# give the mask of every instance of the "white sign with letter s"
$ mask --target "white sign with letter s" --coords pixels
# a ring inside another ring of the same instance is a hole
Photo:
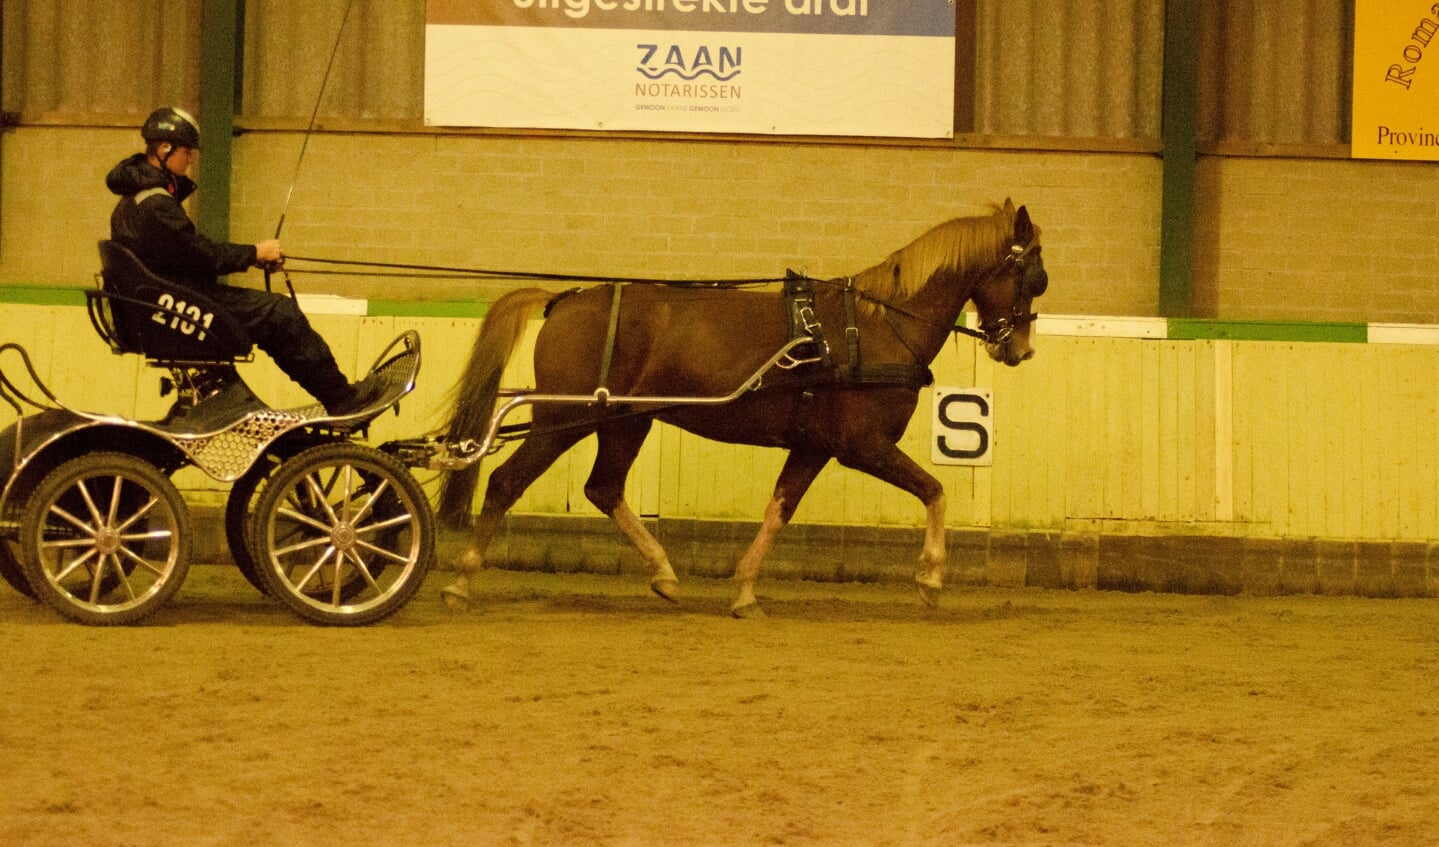
[[[936,386],[933,391],[933,409],[931,447],[931,461],[937,465],[992,466],[993,422],[993,391],[988,388],[965,388]]]

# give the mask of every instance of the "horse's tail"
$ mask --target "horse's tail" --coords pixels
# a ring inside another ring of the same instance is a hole
[[[452,442],[482,438],[489,425],[496,406],[500,382],[507,363],[533,315],[553,299],[554,293],[536,288],[525,288],[506,293],[491,306],[476,337],[468,362],[452,394],[454,409],[447,427],[448,439]],[[460,526],[468,516],[479,477],[479,461],[467,467],[447,474],[442,484],[439,500],[439,517],[450,526]]]

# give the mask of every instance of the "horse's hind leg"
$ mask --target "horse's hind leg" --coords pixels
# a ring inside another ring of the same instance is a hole
[[[624,497],[624,482],[653,423],[649,418],[634,418],[608,424],[599,430],[597,456],[585,486],[585,493],[590,502],[610,517],[641,554],[651,575],[650,586],[657,595],[672,602],[678,602],[678,580],[663,548],[628,505]]]
[[[460,557],[454,582],[442,589],[442,595],[450,608],[462,608],[468,604],[470,578],[483,568],[485,554],[505,514],[532,483],[561,455],[587,433],[581,429],[526,438],[511,456],[494,470],[489,478],[481,512],[475,523],[469,546]]]
[[[829,459],[828,454],[794,451],[789,455],[781,471],[771,499],[767,505],[760,529],[736,567],[735,575],[736,595],[731,607],[731,615],[740,618],[764,617],[754,592],[754,585],[759,571],[778,534],[791,519],[801,499]]]

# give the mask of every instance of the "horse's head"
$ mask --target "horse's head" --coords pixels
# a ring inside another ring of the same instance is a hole
[[[1011,202],[1007,201],[1002,212],[1013,216],[1012,236],[1002,257],[992,272],[972,291],[971,298],[979,310],[980,328],[986,350],[992,359],[1013,367],[1032,357],[1034,353],[1030,340],[1031,329],[1036,316],[1031,309],[1033,299],[1043,294],[1047,288],[1048,278],[1042,261],[1038,227],[1032,224],[1026,207],[1022,206],[1015,210]]]

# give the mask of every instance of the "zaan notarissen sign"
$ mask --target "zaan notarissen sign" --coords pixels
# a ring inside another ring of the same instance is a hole
[[[952,134],[955,12],[949,0],[428,0],[426,16],[425,119],[429,125],[946,138]]]

